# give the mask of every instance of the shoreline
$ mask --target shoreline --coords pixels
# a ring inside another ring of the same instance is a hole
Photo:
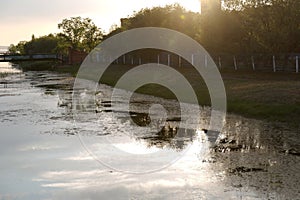
[[[227,99],[227,112],[233,114],[240,115],[244,117],[255,119],[264,120],[275,123],[286,123],[296,127],[300,127],[298,122],[300,121],[300,78],[298,74],[284,73],[279,72],[275,73],[240,71],[240,72],[220,70],[223,79],[226,91]],[[210,106],[210,97],[205,84],[201,83],[199,77],[195,76],[193,70],[186,68],[175,68],[189,80],[198,97],[199,105],[202,106]],[[25,68],[25,70],[44,70],[53,71],[61,73],[68,73],[75,78],[80,65],[63,65],[56,63],[49,64],[41,66],[42,63],[35,63],[35,65],[28,64],[29,67]],[[132,68],[132,66],[127,66],[111,65],[99,82],[113,87],[118,79],[128,70]],[[174,94],[163,87],[151,84],[140,88],[135,92],[169,99],[175,99]],[[24,67],[20,63],[20,68]]]

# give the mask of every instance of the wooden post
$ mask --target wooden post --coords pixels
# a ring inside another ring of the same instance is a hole
[[[134,60],[132,56],[131,60],[131,64],[134,65]]]
[[[273,57],[273,72],[276,72],[276,62],[274,54]]]
[[[299,56],[296,56],[296,73],[299,73]]]
[[[157,58],[157,62],[159,66],[160,63],[160,55],[158,53]]]
[[[140,56],[139,61],[139,65],[143,64],[142,63],[142,60]]]
[[[254,58],[255,57],[251,56],[252,66],[253,70],[255,70],[255,65]]]
[[[218,57],[219,63],[219,68],[221,69],[222,68],[221,57],[220,56]]]
[[[236,56],[233,57],[234,63],[234,67],[236,71],[237,69],[237,65]]]
[[[178,62],[179,66],[180,67],[181,67],[182,61],[181,60],[181,56],[178,56],[178,60],[179,64]]]
[[[126,63],[126,57],[127,56],[123,55],[123,62],[124,66]]]
[[[167,60],[168,58],[167,63],[168,61],[168,66],[170,66],[170,54],[168,54]]]

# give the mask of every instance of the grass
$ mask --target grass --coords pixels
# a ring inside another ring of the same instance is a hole
[[[16,64],[18,64],[24,71],[28,71],[32,70],[36,71],[51,70],[56,64],[56,62],[54,61],[24,61],[20,62],[16,62]]]
[[[228,104],[228,111],[231,112],[240,114],[249,117],[274,121],[287,122],[298,126],[300,119],[300,74],[288,73],[281,73],[279,72],[275,73],[271,72],[267,73],[263,72],[244,71],[235,72],[237,71],[224,71],[222,75],[226,88]]]
[[[299,125],[300,119],[300,74],[291,73],[269,72],[238,71],[228,70],[221,70],[221,75],[223,79],[226,91],[227,99],[227,111],[231,113],[239,114],[247,117],[268,120],[274,122],[285,122],[296,125]],[[197,95],[198,99],[200,105],[210,105],[210,98],[207,87],[202,79],[194,69],[190,68],[176,68],[180,73],[184,75],[191,84]],[[111,66],[105,73],[104,77],[100,81],[103,83],[110,85],[114,85],[121,75],[131,68],[130,66]],[[154,84],[150,84],[138,89],[137,92],[161,97],[174,99],[175,98],[174,94],[163,87]]]
[[[210,105],[210,99],[208,91],[206,86],[204,82],[201,77],[197,76],[194,74],[198,74],[193,71],[183,71],[182,68],[177,68],[178,71],[185,76],[187,80],[192,80],[191,84],[195,92],[198,96],[198,102],[202,105]],[[104,74],[100,80],[100,82],[109,85],[114,86],[119,79],[120,79],[122,75],[132,68],[131,66],[124,66],[112,65],[106,70]],[[146,94],[157,96],[168,99],[174,99],[175,95],[170,91],[168,89],[157,84],[148,84],[138,89],[136,92]]]
[[[292,124],[299,125],[300,119],[300,74],[290,73],[271,72],[251,71],[245,71],[221,70],[221,75],[223,79],[226,90],[227,100],[227,111],[233,113],[252,118],[269,120],[275,122],[286,122]],[[210,105],[210,97],[206,85],[201,77],[195,69],[188,67],[174,68],[186,77],[189,81],[197,95],[198,99],[200,105]],[[115,85],[122,75],[132,68],[131,66],[125,66],[111,65],[105,72],[100,81],[102,83],[113,86]],[[137,92],[161,97],[169,99],[174,99],[175,95],[164,87],[154,84],[148,84],[138,89]],[[43,68],[47,66],[52,70],[66,73],[70,73],[75,77],[80,65],[72,66],[60,66],[56,64],[51,64],[47,63]],[[36,63],[35,66],[41,70],[39,66],[44,63]],[[91,74],[94,72],[87,72]]]
[[[22,62],[18,62],[15,64],[18,64],[22,70],[27,71],[45,71],[45,70],[49,71],[53,71],[63,73],[68,73],[75,77],[77,73],[80,66],[80,64],[72,65],[62,65],[61,63],[54,61],[26,61]]]

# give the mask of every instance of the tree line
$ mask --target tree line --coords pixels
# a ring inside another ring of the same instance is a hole
[[[90,18],[72,17],[69,19],[63,19],[61,23],[58,24],[58,28],[62,30],[62,32],[57,34],[51,34],[37,38],[33,35],[31,41],[21,41],[16,45],[12,44],[9,48],[9,52],[14,53],[26,54],[47,53],[51,54],[52,53],[62,54],[64,55],[68,53],[69,48],[80,51],[85,52],[90,52],[94,47],[100,43],[103,37],[103,33],[100,28],[98,28]]]
[[[38,38],[32,37],[31,41],[25,42],[10,46],[10,52],[31,53],[66,53],[68,48],[72,48],[80,51],[89,52],[98,44],[102,41],[120,32],[135,28],[144,27],[163,27],[179,31],[191,37],[201,44],[209,53],[218,54],[224,53],[235,54],[266,53],[284,53],[299,52],[300,48],[300,0],[224,0],[223,10],[211,10],[202,14],[191,12],[176,4],[163,7],[146,8],[134,13],[129,17],[121,20],[122,22],[120,27],[115,27],[106,35],[88,18],[75,17],[63,20],[57,25],[63,32],[56,34],[51,34]]]

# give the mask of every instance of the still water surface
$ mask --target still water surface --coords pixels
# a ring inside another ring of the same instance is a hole
[[[1,76],[0,99],[0,199],[300,199],[300,155],[299,130],[279,124],[273,124],[233,115],[228,115],[223,131],[215,141],[211,135],[205,134],[202,129],[208,128],[210,112],[209,108],[201,108],[201,121],[195,121],[196,117],[190,116],[192,127],[199,127],[195,129],[186,128],[178,129],[180,115],[177,102],[136,94],[131,98],[131,119],[126,118],[120,95],[117,105],[110,101],[111,87],[99,85],[95,100],[90,107],[87,101],[88,91],[77,91],[76,99],[72,101],[72,79],[66,74],[56,74],[52,72],[22,72],[3,62],[0,67],[0,71],[7,74]],[[154,107],[150,118],[147,111],[152,103],[163,105],[167,113],[167,122],[162,124],[158,120],[156,123],[159,128],[157,133],[156,127],[150,127],[148,132],[142,131],[151,121],[156,121],[156,113],[160,113],[161,107]],[[156,172],[136,174],[133,172],[147,172],[152,170]],[[186,105],[186,109],[193,109],[193,105]],[[133,128],[132,123],[140,125]],[[74,114],[74,102],[77,102]],[[120,150],[127,153],[123,155]]]

